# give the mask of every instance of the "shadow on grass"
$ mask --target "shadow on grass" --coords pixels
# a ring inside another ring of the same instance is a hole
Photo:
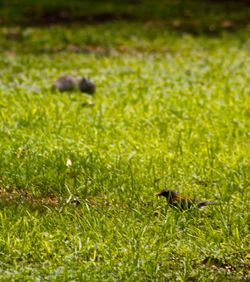
[[[68,26],[75,25],[96,25],[119,21],[128,22],[136,22],[149,23],[160,22],[164,23],[167,28],[182,33],[186,33],[197,36],[201,34],[216,36],[225,30],[232,32],[249,25],[249,8],[246,1],[240,1],[236,3],[233,1],[179,1],[161,0],[157,1],[110,1],[96,1],[94,6],[91,0],[81,1],[74,0],[72,1],[61,1],[57,0],[53,1],[45,0],[37,2],[29,0],[11,1],[3,0],[0,12],[0,25],[17,25],[26,27],[31,26],[44,27],[52,25]]]

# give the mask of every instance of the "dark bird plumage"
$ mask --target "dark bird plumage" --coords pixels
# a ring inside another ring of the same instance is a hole
[[[165,189],[156,195],[158,196],[162,196],[166,198],[169,205],[174,208],[181,210],[181,211],[189,209],[195,207],[201,208],[208,205],[214,205],[215,203],[207,201],[202,201],[186,196],[179,195],[176,191],[167,189]]]
[[[83,78],[79,81],[79,88],[81,92],[88,93],[88,94],[93,95],[95,92],[95,84],[91,81],[89,79]]]
[[[84,78],[76,78],[72,76],[68,75],[62,75],[62,76],[55,80],[53,86],[52,85],[52,90],[57,90],[61,92],[79,91],[79,90],[83,93],[88,93],[86,94],[93,95],[95,92],[95,84],[90,80],[83,77]]]

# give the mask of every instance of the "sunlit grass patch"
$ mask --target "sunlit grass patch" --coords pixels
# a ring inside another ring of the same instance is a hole
[[[193,35],[187,32],[180,33],[167,29],[157,29],[160,23],[152,24],[150,28],[134,22],[130,23],[119,22],[102,25],[72,28],[53,26],[47,29],[26,27],[19,29],[24,38],[19,42],[19,31],[2,28],[2,38],[0,100],[0,188],[0,234],[1,280],[27,280],[32,279],[72,281],[136,281],[184,281],[188,280],[207,281],[246,281],[249,277],[249,151],[249,62],[247,33],[246,29],[233,33],[222,32],[220,36]],[[158,200],[154,194],[166,188],[175,190],[185,195],[218,203],[205,209],[180,212],[170,208],[165,200]],[[76,91],[62,93],[50,91],[53,83],[62,74],[89,77],[96,84],[96,94],[92,97]]]

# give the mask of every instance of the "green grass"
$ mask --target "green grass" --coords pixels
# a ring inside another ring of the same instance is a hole
[[[204,34],[195,36],[188,32],[173,31],[165,22],[152,21],[149,29],[147,23],[122,21],[82,27],[78,24],[72,27],[52,26],[48,28],[2,26],[0,30],[1,51],[0,56],[1,75],[0,94],[0,277],[1,281],[241,281],[249,280],[249,103],[249,31],[247,27],[233,33],[222,31],[215,36]],[[164,199],[156,199],[155,193],[166,187],[202,199],[207,199],[219,204],[199,211],[180,212],[170,209]],[[94,97],[76,93],[52,93],[51,84],[63,73],[88,76],[96,83],[97,90]],[[56,196],[58,203],[54,205],[46,204],[41,200]],[[86,101],[94,101],[94,107],[84,107]],[[81,204],[75,205],[70,202],[71,198],[77,198]],[[71,160],[72,165],[67,167],[67,160]]]

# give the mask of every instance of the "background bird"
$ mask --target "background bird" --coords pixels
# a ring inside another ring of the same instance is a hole
[[[52,90],[57,90],[61,92],[67,92],[79,90],[84,93],[86,93],[92,95],[95,93],[95,84],[90,80],[83,77],[84,78],[76,78],[72,76],[68,75],[63,75],[54,81],[53,87],[52,85]]]
[[[165,189],[156,195],[158,196],[162,196],[166,198],[169,205],[174,208],[181,210],[186,210],[191,208],[196,207],[200,208],[209,205],[215,205],[215,203],[207,201],[203,201],[191,198],[192,197],[187,196],[183,196],[179,194],[175,191],[173,190]]]

